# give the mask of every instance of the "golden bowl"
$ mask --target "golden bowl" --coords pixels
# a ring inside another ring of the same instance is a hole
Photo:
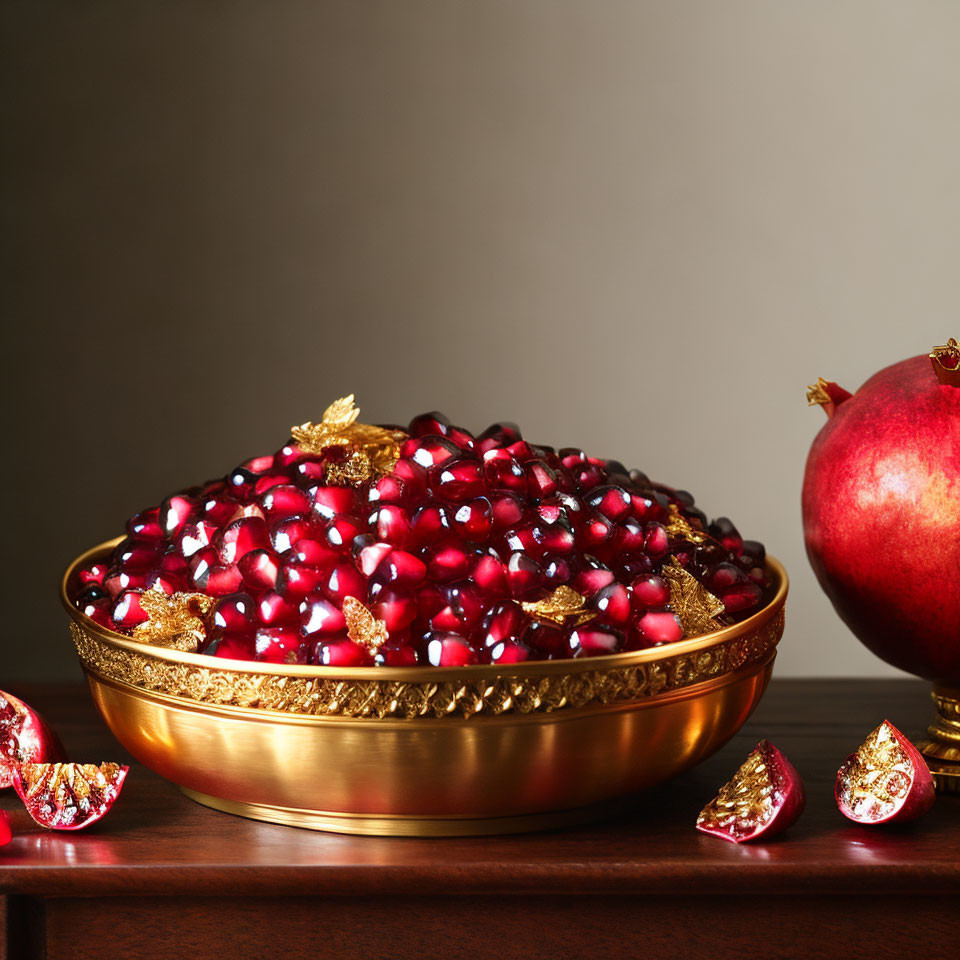
[[[780,562],[768,558],[767,570],[775,589],[773,599],[757,613],[730,627],[664,647],[585,659],[442,668],[289,666],[219,659],[147,645],[98,626],[69,603],[65,587],[77,567],[107,553],[120,538],[86,551],[66,570],[60,595],[70,615],[73,638],[97,708],[120,743],[141,763],[180,786],[190,798],[224,811],[267,821],[336,832],[388,835],[471,835],[527,831],[594,818],[616,801],[680,774],[714,752],[741,727],[765,691],[783,628],[788,579]]]

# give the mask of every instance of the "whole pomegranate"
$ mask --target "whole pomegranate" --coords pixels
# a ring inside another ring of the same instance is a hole
[[[869,649],[891,664],[928,679],[953,686],[960,684],[960,348],[952,338],[947,345],[880,370],[853,395],[823,379],[807,393],[811,404],[822,404],[829,418],[813,442],[807,461],[802,498],[806,550],[817,577],[843,621]]]

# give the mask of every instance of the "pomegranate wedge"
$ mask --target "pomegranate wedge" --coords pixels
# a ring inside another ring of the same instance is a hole
[[[0,789],[7,788],[13,784],[13,771],[18,764],[24,762],[45,762],[63,759],[65,755],[59,740],[38,713],[22,701],[10,694],[0,691]]]
[[[875,824],[910,821],[926,813],[934,803],[935,791],[933,778],[922,756],[909,740],[886,719],[844,763],[836,776],[835,796],[839,809],[849,819],[861,824]]]
[[[802,781],[796,770],[776,747],[764,740],[755,748],[730,781],[723,786],[717,796],[700,813],[696,826],[699,831],[736,843],[769,839],[792,825],[799,817],[805,805],[805,795]]]
[[[112,763],[105,763],[100,765],[71,763],[23,763],[14,770],[14,787],[33,819],[42,826],[60,830],[77,830],[88,826],[100,819],[110,810],[119,795],[129,768]]]

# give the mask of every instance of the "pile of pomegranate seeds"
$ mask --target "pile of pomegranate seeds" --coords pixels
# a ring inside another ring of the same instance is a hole
[[[243,660],[328,665],[458,665],[590,656],[635,650],[681,640],[684,628],[672,608],[663,566],[676,560],[724,604],[723,622],[741,618],[761,606],[766,592],[764,545],[743,540],[729,519],[708,523],[688,493],[652,483],[645,474],[567,447],[558,451],[526,442],[515,425],[498,422],[475,437],[436,412],[413,419],[392,472],[355,485],[327,485],[327,467],[344,459],[343,445],[308,454],[292,441],[275,454],[246,461],[222,479],[176,493],[127,521],[127,536],[107,559],[79,570],[71,589],[75,605],[96,623],[127,635],[148,618],[140,603],[144,590],[202,593],[219,599],[209,614],[200,653]],[[356,597],[386,629],[389,638],[374,649],[349,639],[343,608],[346,597]],[[582,595],[584,613],[575,617],[544,618],[528,608],[566,586]]]

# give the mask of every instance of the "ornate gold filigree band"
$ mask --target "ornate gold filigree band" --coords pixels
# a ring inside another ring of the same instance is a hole
[[[376,668],[371,668],[371,679],[344,679],[256,673],[181,662],[119,647],[71,622],[73,638],[83,666],[104,678],[175,697],[208,704],[267,710],[299,715],[383,719],[440,718],[456,714],[464,717],[535,713],[637,701],[713,679],[750,665],[766,662],[782,635],[785,617],[782,608],[767,621],[742,634],[735,634],[706,648],[631,665],[553,673],[487,677],[466,682],[397,680],[375,677]]]

